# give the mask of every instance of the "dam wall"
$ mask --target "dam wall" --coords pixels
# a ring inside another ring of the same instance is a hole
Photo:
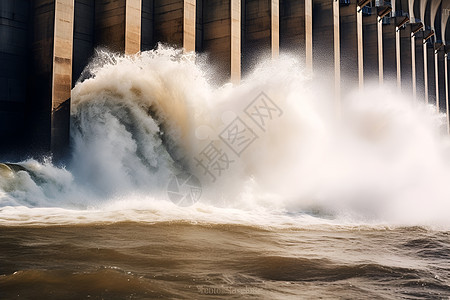
[[[354,88],[364,89],[367,84],[392,84],[415,101],[423,101],[435,105],[437,110],[447,113],[449,96],[448,67],[450,36],[449,23],[450,4],[443,0],[396,0],[390,1],[370,0],[98,0],[1,0],[0,5],[0,131],[0,155],[52,154],[55,159],[64,158],[69,145],[70,103],[70,92],[76,82],[90,75],[82,72],[98,48],[131,55],[142,51],[154,49],[160,43],[204,54],[214,76],[214,82],[220,85],[229,81],[235,84],[252,71],[261,58],[276,59],[280,54],[287,53],[297,56],[304,64],[306,71],[322,78],[335,94],[336,105],[339,109],[341,96]]]

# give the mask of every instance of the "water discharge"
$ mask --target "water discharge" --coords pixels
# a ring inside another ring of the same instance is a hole
[[[100,51],[88,67],[72,92],[72,114],[71,123],[72,155],[65,168],[57,168],[49,161],[39,162],[32,159],[12,165],[0,165],[0,224],[64,224],[93,222],[140,221],[149,222],[183,220],[199,222],[249,224],[276,226],[301,226],[319,223],[344,224],[361,224],[416,225],[450,229],[450,191],[447,187],[450,177],[449,139],[440,133],[444,117],[435,114],[435,109],[420,103],[414,103],[387,85],[382,88],[367,87],[362,94],[344,91],[341,118],[337,118],[331,87],[303,72],[302,63],[291,56],[282,56],[279,60],[262,62],[238,87],[228,84],[218,87],[201,57],[164,46],[133,56],[120,56]],[[202,194],[199,202],[190,207],[178,207],[168,199],[166,191],[171,177],[184,171],[196,175],[202,184]],[[237,155],[220,137],[236,117],[252,128],[255,138]],[[245,112],[262,91],[280,111],[261,128]],[[214,178],[199,165],[199,157],[212,141],[229,159],[226,169],[221,170]]]

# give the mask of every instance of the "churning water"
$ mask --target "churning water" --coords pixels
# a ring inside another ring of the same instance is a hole
[[[71,127],[72,155],[65,168],[54,167],[50,161],[30,160],[15,164],[0,164],[0,296],[11,297],[41,295],[52,298],[155,298],[201,298],[205,297],[292,298],[338,297],[361,298],[448,298],[450,294],[450,145],[448,137],[441,134],[444,117],[436,114],[435,109],[406,98],[387,85],[381,89],[367,87],[363,93],[345,91],[338,118],[330,85],[304,72],[301,62],[289,56],[261,63],[238,87],[228,84],[218,87],[212,84],[214,76],[202,58],[170,48],[161,47],[129,58],[100,51],[73,90]]]

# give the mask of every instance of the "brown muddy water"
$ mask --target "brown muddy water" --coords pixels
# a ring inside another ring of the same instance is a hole
[[[0,226],[0,299],[148,299],[157,298],[180,299],[220,299],[224,298],[271,299],[442,299],[450,299],[450,232],[429,230],[420,227],[396,228],[319,225],[306,228],[275,228],[251,226],[180,222],[163,222],[151,224],[125,222],[112,224],[101,224],[34,226]]]

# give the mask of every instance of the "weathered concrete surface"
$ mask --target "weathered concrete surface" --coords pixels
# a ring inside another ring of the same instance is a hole
[[[400,29],[400,36],[401,54],[400,58],[401,68],[401,78],[402,76],[401,84],[401,88],[404,93],[408,95],[412,96],[412,67],[411,44],[411,25],[408,24]]]
[[[236,84],[240,82],[241,76],[241,0],[231,0],[231,71],[231,81]]]
[[[183,13],[183,49],[187,52],[195,51],[195,34],[196,12],[196,0],[184,0]]]
[[[0,12],[0,34],[1,38],[0,47],[0,140],[9,142],[0,144],[0,154],[4,154],[8,152],[14,152],[22,146],[22,142],[27,139],[27,130],[25,114],[27,94],[27,78],[30,71],[30,67],[28,63],[28,37],[30,29],[30,16],[31,10],[29,1],[25,0],[3,0]]]
[[[435,69],[434,52],[434,48],[433,44],[429,43],[427,43],[427,58],[428,88],[428,103],[436,105],[436,95],[435,76]]]
[[[444,56],[444,52],[442,48],[438,51],[437,55],[438,75],[438,81],[439,107],[441,112],[446,112],[446,108],[445,79],[445,75]]]
[[[423,52],[423,31],[420,31],[415,34],[415,57],[416,79],[416,97],[418,100],[422,100],[425,98],[424,87],[424,75]]]
[[[125,17],[125,54],[134,54],[140,51],[141,47],[141,9],[142,5],[141,0],[126,0]]]
[[[72,60],[73,38],[74,2],[74,0],[55,0],[54,25],[53,56],[52,85],[52,98],[51,143],[51,151],[56,159],[64,155],[68,148],[69,142],[70,108],[70,104],[72,81]]]
[[[272,58],[274,59],[278,58],[279,54],[279,0],[271,0],[271,31],[270,29],[271,35],[271,48]]]

